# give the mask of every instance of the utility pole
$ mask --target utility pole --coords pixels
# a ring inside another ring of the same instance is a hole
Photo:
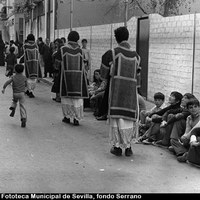
[[[30,29],[30,33],[33,33],[33,25],[34,11],[35,5],[33,1],[34,0],[31,0],[31,20]]]
[[[128,13],[128,3],[129,1],[128,0],[124,0],[125,6],[125,13],[124,26],[127,27]]]
[[[73,25],[73,8],[74,10],[73,0],[70,0],[70,31],[72,31]]]

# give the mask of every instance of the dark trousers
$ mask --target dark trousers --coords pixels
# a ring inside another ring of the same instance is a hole
[[[185,143],[185,144],[180,143],[180,141],[176,139],[171,139],[170,143],[171,141],[171,146],[172,146],[177,156],[181,156],[182,155],[186,152],[188,152],[189,147],[189,143]]]
[[[147,131],[147,138],[148,136],[151,140],[155,141],[160,140],[163,138],[163,135],[160,134],[160,123],[152,123],[150,127]]]
[[[171,134],[174,138],[175,136],[176,135],[180,135],[180,137],[182,136],[180,132],[184,131],[185,131],[185,120],[181,120],[179,121],[178,121],[174,123],[169,124],[165,127],[160,129],[161,135],[163,135],[162,144],[168,146],[170,146],[170,142]],[[167,120],[168,121],[173,117],[175,116],[173,114],[169,114]],[[183,134],[185,132],[181,133]]]
[[[187,142],[185,142],[185,144],[180,143],[179,141],[181,137],[184,133],[186,128],[186,121],[185,119],[181,119],[181,120],[174,122],[174,123],[171,134],[170,139],[171,146],[172,146],[175,151],[176,155],[178,156],[183,154],[188,151],[188,147],[189,147]]]
[[[173,127],[172,129],[170,138],[173,139],[180,139],[183,134],[184,134],[186,127],[186,121],[185,119],[181,119],[181,120],[174,122]]]
[[[108,81],[105,91],[103,98],[101,102],[98,106],[98,112],[99,110],[98,114],[99,118],[101,116],[107,115],[108,113],[108,105],[109,91],[109,81]]]
[[[195,146],[191,146],[188,153],[188,161],[194,164],[196,164],[200,166],[200,146],[194,147]]]

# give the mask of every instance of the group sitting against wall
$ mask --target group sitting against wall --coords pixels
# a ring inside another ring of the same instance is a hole
[[[137,143],[144,144],[151,144],[155,146],[167,148],[171,152],[173,153],[179,162],[187,162],[196,165],[200,167],[200,106],[199,101],[193,94],[187,93],[183,95],[177,91],[173,91],[170,95],[169,100],[166,105],[164,101],[165,95],[159,92],[154,95],[154,100],[155,106],[149,111],[141,111],[140,114],[139,137]]]

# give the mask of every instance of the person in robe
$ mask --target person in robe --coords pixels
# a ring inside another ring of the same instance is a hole
[[[30,98],[34,98],[35,97],[34,92],[34,88],[35,90],[37,80],[42,77],[41,69],[39,63],[39,52],[37,44],[35,42],[35,37],[33,34],[29,34],[23,48],[24,48],[24,53],[22,57],[20,59],[19,63],[24,63],[25,67],[25,74],[27,78],[27,91],[24,93],[27,94]]]
[[[63,115],[64,115],[63,122],[68,123],[72,120],[74,125],[79,125],[79,121],[82,120],[84,115],[83,110],[83,99],[89,97],[88,91],[88,87],[87,82],[85,70],[84,63],[83,51],[82,50],[78,43],[78,42],[80,38],[79,33],[75,31],[71,31],[68,36],[68,42],[65,46],[61,47],[61,55],[62,59],[61,68],[60,91],[60,93]]]
[[[136,51],[132,50],[130,44],[128,43],[129,35],[129,30],[125,27],[119,27],[114,31],[116,40],[119,46],[113,49],[115,50],[108,50],[102,57],[102,62],[100,70],[102,80],[108,83],[108,79],[110,84],[109,90],[108,107],[108,117],[110,128],[109,136],[112,147],[110,151],[113,154],[117,156],[122,156],[122,149],[125,149],[125,156],[130,156],[133,154],[131,146],[132,139],[134,138],[134,133],[136,133],[136,123],[139,117],[138,93],[137,84],[137,72],[139,67],[140,61],[140,57]]]

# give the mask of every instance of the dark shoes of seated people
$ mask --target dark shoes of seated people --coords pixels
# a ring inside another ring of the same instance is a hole
[[[111,153],[117,156],[121,156],[122,154],[122,149],[119,147],[117,147],[113,146],[110,151],[110,153]]]
[[[79,125],[79,121],[75,119],[74,118],[74,122],[73,120],[75,126],[78,126]]]
[[[182,155],[177,157],[177,160],[180,162],[186,162],[188,157],[188,152],[186,152]]]
[[[26,127],[26,119],[22,119],[21,122],[21,127],[24,128]]]
[[[127,148],[125,150],[125,156],[129,157],[130,156],[133,154],[131,147]]]
[[[62,121],[62,122],[66,123],[70,123],[70,119],[65,117],[64,117]]]

